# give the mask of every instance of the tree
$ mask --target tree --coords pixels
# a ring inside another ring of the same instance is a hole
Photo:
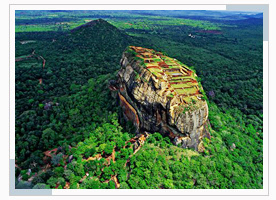
[[[42,147],[43,146],[47,149],[52,148],[54,145],[58,137],[57,133],[50,128],[48,128],[43,131],[41,141],[43,143]]]
[[[56,177],[60,177],[63,176],[64,170],[64,168],[62,167],[55,167],[57,168],[53,168],[55,169],[53,170],[55,174]]]
[[[52,158],[51,163],[55,166],[57,166],[63,158],[63,154],[61,153],[56,154],[58,155],[53,155]]]
[[[114,181],[110,180],[112,181],[109,181],[109,185],[108,183],[109,189],[116,189]]]
[[[69,181],[73,174],[73,172],[71,170],[67,169],[65,170],[64,171],[64,176],[66,181]]]
[[[114,143],[113,142],[109,142],[105,147],[104,152],[109,155],[112,154],[114,147]]]
[[[47,181],[47,183],[51,188],[55,188],[58,181],[58,179],[54,177],[50,177]]]

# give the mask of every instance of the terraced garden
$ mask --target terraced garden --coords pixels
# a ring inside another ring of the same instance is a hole
[[[168,83],[168,88],[165,90],[171,92],[167,94],[168,97],[181,96],[184,104],[188,104],[194,101],[200,100],[203,95],[201,93],[196,78],[196,74],[190,69],[185,65],[175,59],[169,57],[160,52],[156,52],[155,50],[141,47],[130,46],[129,49],[137,57],[143,60],[145,66],[153,75],[157,79],[162,82],[164,81]]]

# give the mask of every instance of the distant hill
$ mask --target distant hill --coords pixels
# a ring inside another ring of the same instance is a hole
[[[86,54],[85,50],[86,51],[94,52],[98,54],[107,53],[110,55],[116,55],[116,52],[122,52],[128,45],[132,40],[132,38],[124,32],[118,29],[104,20],[99,19],[87,23],[73,29],[67,34],[60,38],[60,40],[57,45],[61,45],[62,49],[66,48],[66,50],[70,52],[78,50]]]
[[[78,81],[79,84],[83,84],[90,78],[103,74],[114,72],[119,68],[119,63],[121,55],[125,48],[134,43],[134,38],[128,35],[124,32],[118,29],[104,20],[98,19],[87,23],[64,33],[64,34],[54,38],[55,40],[49,44],[49,46],[39,50],[45,57],[49,64],[51,69],[55,68],[55,74],[59,74],[62,67],[65,68],[68,73],[66,80],[74,82],[76,77],[80,77],[81,82]],[[64,78],[64,73],[62,75]]]
[[[118,29],[117,28],[106,21],[102,19],[98,19],[87,23],[71,30],[70,34],[67,35],[67,38],[72,42],[80,47],[85,48],[91,48],[91,46],[95,46],[96,48],[100,48],[100,50],[108,50],[112,51],[112,49],[123,48],[125,48],[130,41],[131,41],[131,37],[124,32]],[[86,44],[89,46],[80,46],[83,45]]]
[[[112,25],[110,24],[106,21],[102,19],[97,19],[99,20],[93,20],[89,22],[79,26],[71,30],[71,32],[74,32],[78,30],[85,30],[85,28],[90,27],[94,27],[98,25],[101,26],[109,26],[110,29],[111,26],[115,27]]]

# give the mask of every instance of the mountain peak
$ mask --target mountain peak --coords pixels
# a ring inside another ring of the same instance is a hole
[[[112,25],[108,22],[100,18],[99,19],[90,21],[91,22],[86,23],[71,30],[71,32],[74,32],[80,29],[82,29],[86,27],[92,27],[96,25],[105,25],[114,26]]]

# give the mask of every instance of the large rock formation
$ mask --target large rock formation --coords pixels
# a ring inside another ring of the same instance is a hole
[[[118,94],[120,102],[125,118],[132,121],[137,128],[137,131],[159,132],[170,137],[176,145],[180,144],[185,148],[189,147],[201,151],[203,147],[201,142],[203,137],[210,137],[207,129],[208,111],[208,107],[203,94],[202,86],[198,83],[196,74],[185,65],[175,59],[166,56],[159,52],[146,48],[130,46],[124,51],[121,61],[121,68],[118,74],[117,86],[110,86],[118,89]]]

